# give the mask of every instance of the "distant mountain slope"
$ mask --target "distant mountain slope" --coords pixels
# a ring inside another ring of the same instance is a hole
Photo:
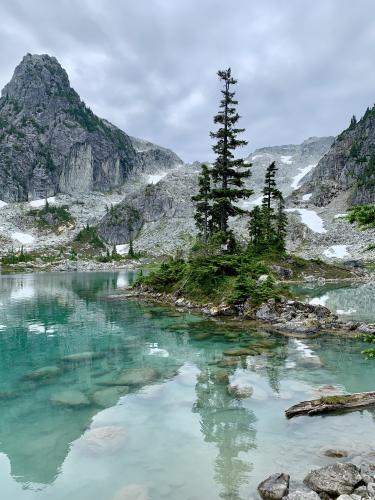
[[[250,179],[250,183],[259,192],[263,188],[265,170],[272,161],[276,162],[278,168],[277,177],[277,182],[285,197],[301,185],[305,176],[315,168],[321,158],[329,149],[334,140],[334,137],[312,137],[297,145],[286,145],[266,147],[258,149],[248,156],[247,160],[253,164],[252,169],[252,175]]]
[[[162,163],[164,169],[173,168],[180,159],[170,151],[147,142],[147,154],[139,149],[140,140],[131,138],[125,133],[107,121],[99,118],[86,106],[71,86],[66,72],[55,58],[48,55],[35,55],[27,54],[16,68],[11,81],[4,87],[0,101],[0,199],[6,201],[22,201],[49,196],[59,193],[74,193],[89,192],[93,190],[105,191],[123,184],[131,172],[149,171],[153,168],[158,169]]]
[[[303,192],[312,193],[311,202],[317,206],[326,206],[335,199],[335,197],[346,191],[349,205],[375,203],[375,105],[372,109],[368,108],[360,121],[352,121],[351,125],[337,137],[329,150],[321,160],[303,188]]]

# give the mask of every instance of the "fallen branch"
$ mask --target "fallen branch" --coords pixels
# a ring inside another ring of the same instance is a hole
[[[355,393],[347,395],[342,395],[324,396],[319,399],[301,402],[287,409],[285,412],[287,418],[291,418],[304,415],[312,416],[318,414],[340,411],[348,411],[364,409],[368,407],[375,406],[375,392],[365,392],[361,393]]]

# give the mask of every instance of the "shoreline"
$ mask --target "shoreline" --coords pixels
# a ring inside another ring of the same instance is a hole
[[[155,302],[168,307],[172,307],[179,311],[193,311],[212,318],[226,319],[232,321],[238,321],[251,327],[262,330],[266,333],[281,335],[294,338],[313,338],[322,334],[341,335],[352,338],[364,333],[375,334],[375,324],[349,321],[349,322],[340,321],[337,316],[324,306],[308,304],[297,300],[286,300],[276,303],[273,298],[253,309],[251,314],[241,314],[234,306],[206,304],[202,305],[187,299],[169,294],[154,292],[147,290],[135,290],[129,289],[128,293],[111,295],[107,296],[107,300],[130,300],[135,299]]]

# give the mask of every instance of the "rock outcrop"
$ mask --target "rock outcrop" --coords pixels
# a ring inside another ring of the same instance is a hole
[[[353,118],[350,126],[337,137],[329,150],[320,161],[303,188],[303,193],[312,193],[310,201],[317,206],[327,206],[336,196],[344,191],[348,191],[349,203],[353,205],[375,203],[375,106],[371,109],[367,109],[364,115],[358,122]]]
[[[55,58],[48,55],[35,55],[27,54],[16,68],[11,81],[4,87],[0,101],[0,199],[6,201],[23,201],[42,198],[60,193],[75,194],[96,191],[107,191],[124,183],[132,172],[140,172],[158,169],[162,166],[164,170],[180,164],[181,160],[171,151],[131,137],[107,121],[96,116],[85,104],[70,85],[67,73]]]

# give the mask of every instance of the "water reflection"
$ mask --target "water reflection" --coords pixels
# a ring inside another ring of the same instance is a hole
[[[240,498],[240,488],[248,482],[248,476],[252,469],[252,463],[241,458],[241,453],[245,453],[256,446],[256,418],[253,412],[243,407],[241,402],[228,395],[227,385],[229,381],[226,371],[207,368],[200,373],[195,389],[197,397],[194,409],[200,416],[200,423],[201,431],[206,442],[215,444],[217,448],[217,457],[215,461],[215,478],[218,484],[223,485],[219,496],[226,500],[236,500]],[[233,373],[234,369],[229,371]]]

